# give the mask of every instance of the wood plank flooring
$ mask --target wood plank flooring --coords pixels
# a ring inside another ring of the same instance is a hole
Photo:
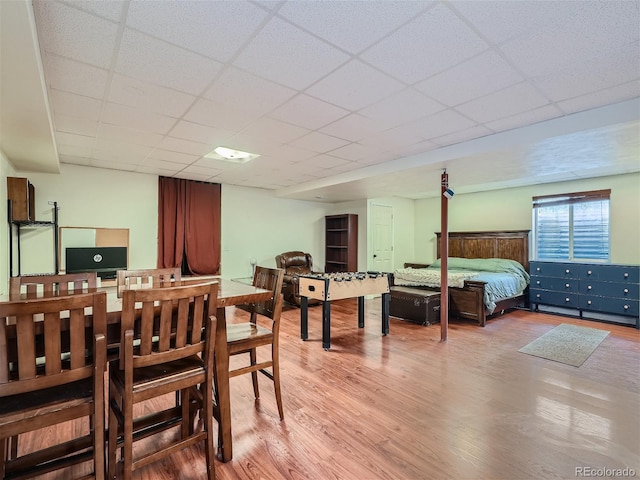
[[[261,399],[254,401],[249,375],[231,379],[234,460],[225,464],[216,461],[217,479],[359,480],[444,479],[574,479],[578,468],[632,469],[640,477],[640,333],[633,328],[518,310],[490,320],[484,329],[469,321],[450,320],[448,342],[440,343],[440,325],[425,327],[391,318],[390,335],[382,338],[379,300],[367,300],[366,327],[357,329],[356,302],[352,299],[332,303],[332,349],[328,352],[321,348],[321,307],[310,308],[309,341],[299,339],[299,309],[287,308],[283,314],[281,332],[281,367],[285,420],[280,423],[270,380],[260,377]],[[611,331],[597,350],[578,368],[519,353],[517,350],[562,322]],[[204,479],[204,451],[199,445],[135,473],[134,479]],[[65,428],[21,437],[20,448],[32,448],[65,433]],[[229,321],[242,317],[244,312],[229,308]],[[49,479],[69,478],[69,472],[48,475]],[[66,432],[79,427],[71,424]]]

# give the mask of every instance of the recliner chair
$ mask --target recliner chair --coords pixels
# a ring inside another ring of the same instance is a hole
[[[289,251],[276,256],[276,266],[284,270],[283,284],[282,289],[284,300],[299,307],[301,304],[301,298],[299,294],[299,290],[298,275],[302,274],[321,273],[313,271],[313,263],[312,256],[308,253],[300,251]],[[312,299],[308,299],[308,306],[320,304],[319,300]]]

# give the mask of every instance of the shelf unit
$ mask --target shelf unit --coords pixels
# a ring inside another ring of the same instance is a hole
[[[326,242],[325,259],[325,273],[342,272],[354,272],[358,271],[357,259],[358,227],[358,216],[355,214],[343,214],[339,215],[325,216],[325,238]]]
[[[54,230],[54,272],[49,272],[52,274],[58,274],[60,270],[59,247],[58,212],[57,202],[50,202],[53,206],[53,221],[19,220],[13,218],[13,200],[9,198],[8,203],[9,243],[9,258],[10,276],[21,276],[21,234],[23,228],[52,227]],[[14,226],[16,230],[17,266],[17,274],[14,275]],[[30,197],[33,198],[33,192]]]

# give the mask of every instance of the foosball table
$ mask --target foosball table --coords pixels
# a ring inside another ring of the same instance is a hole
[[[358,328],[364,328],[364,296],[369,295],[382,295],[382,335],[387,335],[389,331],[389,310],[390,274],[378,272],[349,272],[345,273],[311,274],[299,276],[299,293],[301,297],[301,338],[306,341],[308,337],[308,298],[323,301],[322,314],[322,345],[325,350],[330,350],[330,309],[331,301],[349,298],[358,298]]]

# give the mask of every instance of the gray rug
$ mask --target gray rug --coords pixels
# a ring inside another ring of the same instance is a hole
[[[566,324],[561,324],[532,342],[517,351],[520,352],[566,364],[578,367],[590,356],[609,333],[610,332],[596,329]]]

